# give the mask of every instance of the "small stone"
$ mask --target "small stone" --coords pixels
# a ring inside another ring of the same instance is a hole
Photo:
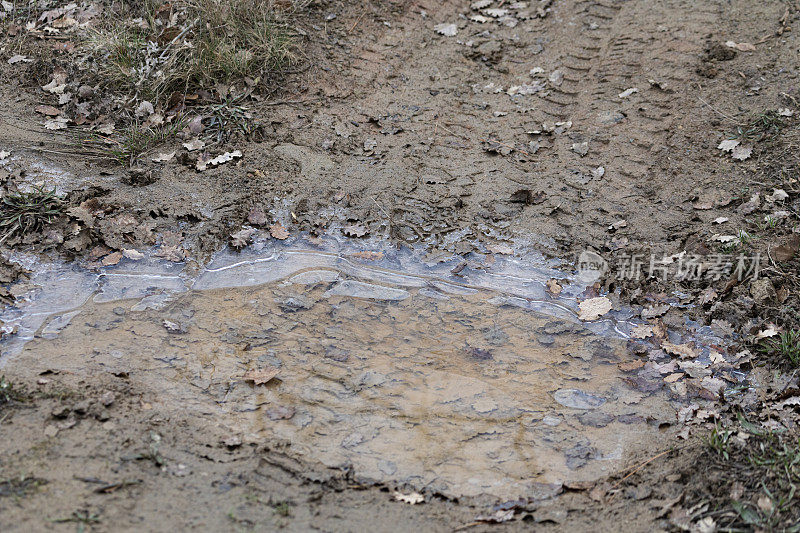
[[[767,278],[758,278],[760,279],[753,280],[750,285],[750,293],[756,303],[760,305],[763,305],[773,300],[776,296],[776,291],[771,281]]]
[[[613,416],[608,414],[596,411],[588,411],[578,415],[578,420],[582,425],[600,428],[606,426],[614,420]]]
[[[81,85],[78,90],[78,97],[84,100],[92,97],[94,93],[94,89],[90,86],[86,85]]]
[[[115,394],[111,391],[106,391],[100,398],[100,403],[101,401],[102,405],[107,407],[113,403],[115,399]]]
[[[90,407],[90,400],[83,400],[73,405],[73,411],[79,415],[83,415],[87,413]]]
[[[285,313],[291,313],[311,308],[313,306],[313,302],[308,298],[302,295],[291,296],[280,302],[279,305],[280,309]]]
[[[555,427],[561,424],[562,421],[559,417],[551,415],[547,415],[542,419],[542,423],[546,425],[551,427]]]
[[[541,334],[536,337],[536,340],[541,344],[545,346],[550,346],[554,344],[555,342],[555,337],[551,335],[545,334]]]
[[[595,409],[604,404],[606,400],[602,398],[577,389],[560,389],[554,393],[554,399],[560,404],[566,407],[576,409]]]
[[[56,407],[51,411],[51,415],[55,418],[66,418],[70,414],[71,410],[69,407],[61,405]]]

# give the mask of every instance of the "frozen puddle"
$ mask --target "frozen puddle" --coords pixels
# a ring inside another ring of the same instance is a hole
[[[146,400],[164,410],[187,411],[250,442],[287,442],[300,459],[352,470],[358,481],[403,484],[452,496],[536,497],[562,482],[594,479],[620,466],[629,453],[651,444],[660,436],[659,423],[675,421],[675,408],[664,389],[647,395],[629,387],[617,365],[634,358],[626,348],[628,325],[624,313],[589,324],[575,319],[575,298],[581,288],[568,285],[557,301],[543,289],[546,279],[565,276],[538,264],[502,257],[488,270],[469,265],[456,276],[450,272],[458,262],[427,264],[418,251],[383,248],[377,256],[332,240],[313,245],[302,240],[289,245],[265,243],[240,253],[222,252],[201,272],[191,277],[180,266],[146,260],[122,263],[97,275],[68,265],[36,266],[33,283],[39,286],[18,309],[7,310],[0,318],[18,331],[3,342],[2,366],[24,365],[88,375],[103,372],[127,373],[131,381],[152,392]],[[276,368],[279,374],[264,385],[243,379],[246,372]]]

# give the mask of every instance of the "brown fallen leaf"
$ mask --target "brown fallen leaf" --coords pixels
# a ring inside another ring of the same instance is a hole
[[[779,262],[788,262],[794,258],[800,248],[800,236],[796,235],[793,235],[786,244],[784,244],[777,246],[772,250],[772,254],[775,260]]]
[[[480,515],[475,518],[475,522],[497,523],[501,523],[509,521],[513,519],[515,514],[515,509],[500,509],[489,515]]]
[[[265,384],[278,375],[280,369],[273,367],[268,367],[261,369],[252,369],[247,371],[243,377],[244,381],[252,381],[256,385]]]
[[[275,420],[290,419],[294,416],[295,412],[294,408],[290,406],[283,406],[280,405],[267,408],[265,412],[270,420]]]
[[[640,360],[636,360],[628,362],[618,364],[618,368],[624,372],[632,371],[640,368],[644,366],[644,362]]]
[[[734,41],[730,40],[725,43],[727,47],[735,49],[742,52],[751,52],[756,50],[755,45],[745,42],[737,43]]]
[[[398,491],[394,491],[393,495],[396,500],[412,505],[417,504],[424,502],[424,497],[420,493],[414,492],[408,494],[404,494]]]
[[[606,490],[601,486],[597,486],[591,489],[589,493],[589,497],[594,501],[599,502],[603,500],[606,494]]]
[[[641,310],[641,317],[646,319],[659,317],[665,314],[670,308],[670,304],[664,304],[660,305],[656,305],[652,307]]]
[[[255,225],[261,226],[266,224],[267,218],[262,208],[257,206],[250,211],[248,218],[248,223]]]
[[[638,339],[644,339],[648,337],[653,335],[653,326],[647,325],[639,325],[631,328],[631,337]]]
[[[103,266],[111,266],[115,265],[119,263],[123,256],[122,252],[117,251],[108,255],[103,258],[101,262]]]
[[[725,382],[721,379],[709,376],[705,376],[701,381],[702,388],[710,392],[715,396],[719,395],[721,390],[723,390],[726,386]]]
[[[51,117],[57,116],[62,114],[61,110],[53,106],[49,105],[40,105],[35,108],[35,111],[46,116],[53,116]]]
[[[546,282],[547,291],[553,295],[558,296],[562,292],[563,288],[555,279],[551,279]]]
[[[683,358],[694,358],[698,357],[698,353],[694,347],[693,343],[675,344],[665,341],[661,343],[661,348],[666,352],[673,355],[677,355]]]
[[[231,152],[226,152],[213,158],[211,158],[205,154],[203,156],[199,157],[195,166],[198,171],[204,171],[211,167],[216,167],[242,157],[242,152],[239,150],[235,150]]]
[[[276,223],[270,227],[270,235],[274,238],[280,240],[286,240],[289,236],[288,230],[279,223]]]
[[[773,324],[769,324],[766,328],[758,332],[756,336],[756,341],[761,339],[775,336],[779,334],[779,328]]]
[[[717,292],[715,291],[713,287],[708,287],[702,291],[699,297],[699,302],[704,305],[713,302],[718,296]]]
[[[685,374],[679,372],[677,373],[673,373],[665,377],[664,380],[667,383],[673,383],[677,381],[683,377],[684,375]]]
[[[244,248],[250,241],[252,237],[256,232],[255,228],[246,227],[230,235],[231,238],[230,245],[235,248],[238,249]]]
[[[578,316],[579,320],[590,321],[595,320],[610,311],[612,307],[611,301],[606,297],[595,297],[582,301],[579,305],[580,310]]]
[[[512,255],[513,251],[511,247],[506,244],[502,243],[491,243],[486,246],[488,251],[495,254],[508,255]]]
[[[513,203],[534,204],[542,203],[547,198],[544,192],[535,193],[531,190],[526,189],[522,189],[513,193],[510,197],[509,201]]]
[[[230,435],[222,440],[222,444],[229,448],[234,448],[240,446],[242,443],[242,438],[238,435]]]
[[[736,481],[731,485],[730,492],[730,498],[733,500],[741,500],[744,493],[744,484],[740,481]]]
[[[350,237],[362,237],[368,234],[368,229],[364,225],[356,223],[345,226],[342,231],[345,236]]]

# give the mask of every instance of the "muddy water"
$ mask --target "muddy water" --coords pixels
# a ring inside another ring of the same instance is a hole
[[[242,254],[222,253],[196,276],[177,266],[154,262],[127,262],[96,275],[64,264],[40,269],[27,304],[1,317],[20,331],[4,343],[6,364],[73,372],[88,376],[100,372],[124,373],[150,393],[143,401],[163,411],[187,411],[247,442],[284,442],[300,459],[353,470],[358,481],[400,483],[453,496],[535,497],[547,493],[552,483],[595,478],[620,466],[629,453],[651,444],[659,435],[658,422],[674,420],[675,409],[666,396],[641,394],[625,384],[616,364],[632,359],[625,349],[625,315],[591,324],[579,323],[571,310],[579,287],[568,285],[561,299],[548,298],[542,284],[553,272],[547,266],[506,258],[489,270],[473,264],[454,276],[448,263],[426,262],[420,254],[386,248],[373,261],[331,242],[312,248],[296,242],[287,246],[257,247]],[[266,385],[244,379],[249,371],[278,371]]]

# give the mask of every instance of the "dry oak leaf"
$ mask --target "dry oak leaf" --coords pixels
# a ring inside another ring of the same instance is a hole
[[[611,301],[605,297],[595,297],[582,301],[579,305],[580,310],[578,316],[579,320],[590,321],[595,320],[610,311],[612,307]]]
[[[563,288],[555,279],[549,279],[546,284],[547,290],[550,293],[555,296],[558,296],[562,292]]]
[[[286,240],[289,236],[288,230],[279,223],[276,223],[270,227],[270,233],[273,238],[280,240]]]
[[[252,369],[247,371],[243,377],[244,381],[252,381],[256,385],[265,384],[278,375],[280,369],[273,367],[268,367],[261,369]]]
[[[626,372],[632,371],[640,368],[644,366],[644,362],[640,360],[636,360],[628,362],[618,364],[618,367],[621,371]]]
[[[661,343],[661,348],[666,352],[673,355],[677,355],[683,358],[696,358],[698,354],[692,343],[676,344],[665,341]]]

